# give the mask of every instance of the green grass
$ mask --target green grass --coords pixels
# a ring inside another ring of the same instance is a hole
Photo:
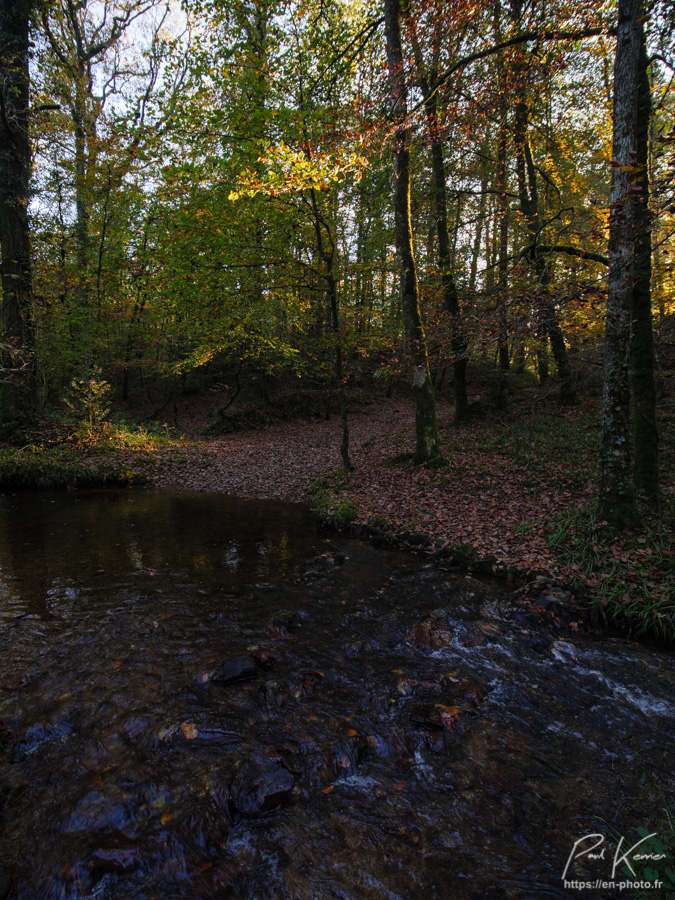
[[[599,608],[608,620],[637,637],[648,637],[671,646],[675,646],[675,533],[673,526],[675,519],[675,502],[664,500],[663,508],[658,515],[644,513],[643,530],[618,534],[598,521],[590,508],[569,511],[554,518],[551,523],[548,538],[549,546],[558,553],[567,564],[578,566],[581,571],[574,588]]]
[[[105,486],[123,486],[143,483],[148,480],[142,466],[152,452],[175,443],[166,433],[152,433],[148,429],[105,422],[94,429],[81,425],[69,429],[61,426],[48,438],[38,432],[23,436],[24,446],[6,446],[0,449],[0,489],[72,489]]]
[[[352,500],[344,496],[344,492],[348,487],[348,479],[341,470],[326,473],[315,480],[310,489],[314,509],[323,523],[332,527],[343,528],[350,524],[355,518],[357,513],[356,507]]]
[[[139,484],[146,480],[144,475],[123,461],[112,459],[87,459],[78,448],[62,446],[47,449],[29,446],[18,450],[12,449],[0,450],[0,489],[67,489],[113,485]]]

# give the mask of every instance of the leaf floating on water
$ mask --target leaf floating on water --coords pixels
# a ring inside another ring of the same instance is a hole
[[[324,794],[329,794],[334,791],[334,785],[329,785],[329,786],[323,789],[322,792]]]
[[[113,670],[115,670],[119,669],[122,665],[123,660],[118,660],[112,665]]]
[[[180,726],[180,732],[186,739],[191,740],[197,738],[199,733],[196,727],[193,723],[183,722]]]
[[[456,727],[460,720],[461,709],[456,706],[448,706],[441,704],[434,704],[443,725],[448,731],[452,731]]]
[[[160,809],[164,807],[166,803],[166,796],[162,796],[152,802],[151,806],[155,809]]]
[[[160,820],[162,825],[166,824],[168,821],[174,818],[174,814],[172,813],[166,813],[161,816],[161,820]]]
[[[351,737],[356,736],[358,735],[358,731],[352,728],[347,731],[347,736]]]

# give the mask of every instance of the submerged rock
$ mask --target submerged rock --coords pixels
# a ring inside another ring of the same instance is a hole
[[[243,655],[224,661],[213,676],[212,681],[221,685],[227,685],[256,678],[258,673],[256,663],[253,657],[249,655]]]
[[[231,791],[232,800],[236,809],[246,815],[253,815],[276,808],[289,799],[295,780],[291,772],[260,752],[255,752],[242,766],[233,783]]]

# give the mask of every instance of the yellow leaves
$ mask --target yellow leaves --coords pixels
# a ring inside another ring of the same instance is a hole
[[[340,183],[350,174],[359,180],[368,164],[366,153],[335,146],[329,150],[307,149],[294,149],[284,143],[268,148],[257,160],[266,171],[262,177],[244,168],[239,178],[239,188],[230,192],[227,199],[235,201],[242,197],[263,193],[272,196],[306,190],[326,190],[334,183]]]

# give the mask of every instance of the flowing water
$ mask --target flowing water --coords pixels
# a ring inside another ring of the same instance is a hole
[[[566,888],[562,875],[576,841],[591,833],[602,836],[606,851],[573,859],[566,878],[610,878],[618,839],[637,842],[641,825],[664,841],[672,796],[675,696],[672,657],[627,641],[553,636],[500,585],[439,569],[423,559],[320,533],[305,507],[204,495],[144,491],[10,496],[0,499],[0,692],[4,750],[0,764],[0,897],[117,899],[256,898],[267,900],[330,898],[549,898],[633,896],[626,888]],[[661,876],[673,860],[632,862],[637,879],[652,865]]]

